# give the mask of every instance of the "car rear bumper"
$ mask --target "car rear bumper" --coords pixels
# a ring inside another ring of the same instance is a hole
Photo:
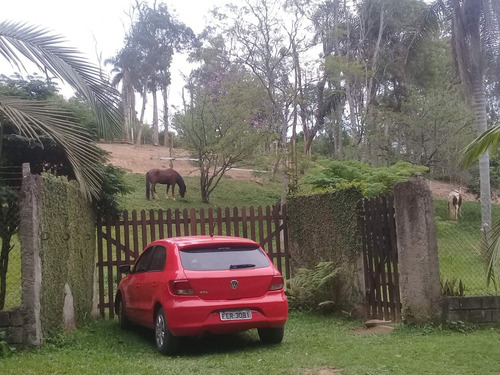
[[[242,331],[254,328],[275,327],[281,327],[285,325],[288,315],[288,306],[286,298],[283,293],[268,293],[265,297],[257,298],[247,298],[243,300],[202,300],[198,298],[176,298],[170,306],[165,310],[167,317],[167,323],[170,331],[175,335],[180,336],[195,335],[208,332],[215,333],[225,333]],[[220,310],[239,310],[242,309],[248,309],[252,311],[252,318],[248,320],[221,321],[220,316]]]

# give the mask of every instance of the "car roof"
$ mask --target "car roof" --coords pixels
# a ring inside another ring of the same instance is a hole
[[[196,236],[187,236],[166,238],[160,241],[167,242],[176,245],[178,249],[189,248],[193,247],[206,246],[233,245],[246,245],[259,246],[259,244],[254,241],[249,239],[231,236],[219,236],[200,235]]]

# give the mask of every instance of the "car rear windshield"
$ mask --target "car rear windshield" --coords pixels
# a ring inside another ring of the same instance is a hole
[[[189,270],[200,270],[204,271],[215,270],[223,270],[251,268],[261,268],[269,266],[269,260],[260,248],[236,247],[220,247],[216,248],[201,248],[180,250],[180,255],[183,268]]]

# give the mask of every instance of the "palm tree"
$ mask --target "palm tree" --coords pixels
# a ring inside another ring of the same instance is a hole
[[[464,165],[467,166],[479,159],[480,172],[481,192],[482,219],[484,223],[491,224],[491,201],[489,193],[489,150],[497,148],[500,138],[500,123],[488,130],[487,121],[484,75],[487,70],[500,67],[500,6],[497,0],[448,0],[447,4],[452,16],[452,22],[454,33],[453,47],[460,69],[462,79],[467,82],[467,87],[472,89],[472,95],[476,112],[476,118],[480,135],[464,150]],[[492,227],[486,238],[488,264],[487,271],[488,282],[495,282],[495,272],[500,260],[500,221]],[[486,221],[485,209],[489,209],[489,222]],[[488,189],[483,191],[483,184],[487,185]],[[485,200],[490,206],[485,207]]]
[[[499,60],[499,30],[500,8],[493,4],[496,0],[436,0],[431,9],[447,18],[451,23],[451,39],[453,55],[460,79],[472,101],[476,116],[477,132],[481,134],[487,131],[487,118],[485,88],[485,72]],[[477,154],[479,161],[481,210],[482,227],[491,228],[491,196],[490,189],[489,156],[487,148],[483,148],[483,153]]]
[[[0,56],[18,70],[26,70],[23,62],[30,62],[43,71],[51,74],[69,84],[76,92],[88,102],[96,118],[98,125],[98,136],[109,139],[121,135],[121,122],[119,107],[119,93],[108,84],[101,79],[101,71],[86,60],[76,49],[66,46],[63,37],[54,35],[39,27],[16,22],[2,21],[0,25]],[[18,130],[23,135],[37,140],[40,133],[52,137],[65,151],[82,191],[87,198],[99,196],[101,179],[100,169],[95,167],[101,158],[100,149],[92,142],[88,133],[78,124],[72,120],[69,113],[48,101],[38,101],[12,97],[0,96],[0,111]],[[0,121],[0,157],[3,125]]]

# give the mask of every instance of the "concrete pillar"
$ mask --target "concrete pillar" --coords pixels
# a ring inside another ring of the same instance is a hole
[[[23,164],[23,178],[21,191],[20,208],[20,223],[19,234],[21,245],[22,285],[22,309],[24,317],[23,343],[28,346],[37,346],[41,345],[43,340],[40,315],[41,280],[42,276],[41,269],[41,259],[39,254],[41,243],[41,223],[40,219],[41,205],[41,180],[40,176],[30,174],[29,169],[29,164]]]
[[[441,297],[439,267],[434,207],[430,189],[422,178],[418,177],[414,180],[395,184],[394,189],[395,214],[399,265],[399,274],[402,308],[402,317],[404,322],[415,323],[426,323],[440,320],[441,311],[440,306]]]

